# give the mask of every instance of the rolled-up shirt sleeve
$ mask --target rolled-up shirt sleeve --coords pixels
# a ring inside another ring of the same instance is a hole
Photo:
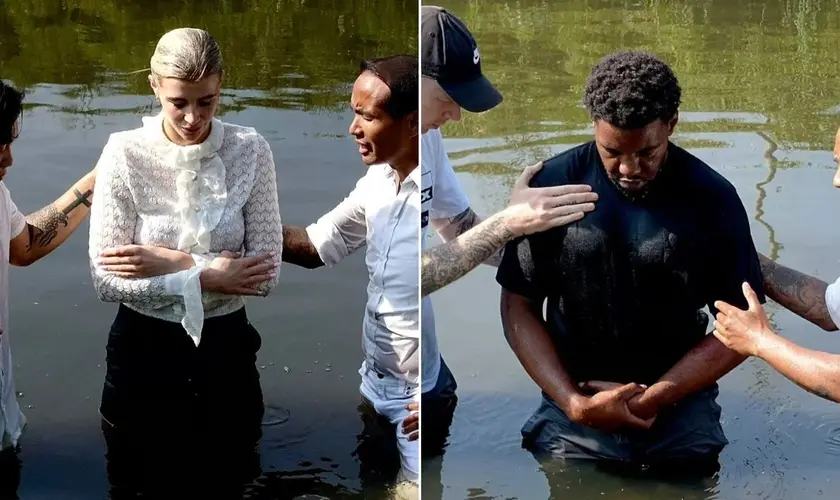
[[[328,266],[333,266],[349,255],[365,245],[367,236],[367,224],[365,215],[364,200],[368,190],[369,183],[368,174],[357,182],[356,186],[346,198],[329,212],[320,217],[317,221],[306,228],[306,232],[324,264]]]
[[[840,277],[835,282],[828,285],[825,294],[825,302],[830,316],[835,326],[840,327]]]

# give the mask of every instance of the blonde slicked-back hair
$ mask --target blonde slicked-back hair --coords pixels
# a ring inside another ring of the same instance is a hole
[[[222,74],[222,60],[221,51],[218,43],[208,31],[195,28],[179,28],[168,32],[161,37],[151,59],[151,76],[159,81],[164,78],[174,78],[194,82],[200,81],[207,76],[215,74]]]

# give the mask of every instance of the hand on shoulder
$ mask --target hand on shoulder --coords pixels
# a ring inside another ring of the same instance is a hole
[[[506,223],[511,230],[518,236],[528,235],[571,223],[583,218],[586,213],[594,210],[598,195],[587,185],[566,185],[542,187],[530,187],[531,181],[544,165],[540,162],[526,167],[514,184],[509,205],[503,212]]]

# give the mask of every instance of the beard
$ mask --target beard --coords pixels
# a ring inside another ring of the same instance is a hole
[[[637,189],[628,189],[622,186],[620,182],[623,176],[617,173],[615,175],[607,174],[607,176],[616,189],[626,198],[632,202],[640,202],[646,199],[654,191],[659,184],[658,182],[662,175],[662,171],[667,163],[663,160],[655,175],[652,179],[646,181],[643,186]]]
[[[640,202],[647,198],[656,180],[656,178],[645,183],[641,188],[635,189],[628,189],[622,186],[620,183],[621,176],[608,175],[609,179],[616,189],[626,198],[633,202]]]

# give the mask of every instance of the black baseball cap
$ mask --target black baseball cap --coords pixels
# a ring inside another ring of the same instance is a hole
[[[437,6],[422,6],[421,25],[421,61],[422,75],[433,78],[459,106],[470,112],[481,112],[489,110],[502,102],[502,96],[498,91],[482,73],[479,51],[475,39],[461,20],[445,9]]]

